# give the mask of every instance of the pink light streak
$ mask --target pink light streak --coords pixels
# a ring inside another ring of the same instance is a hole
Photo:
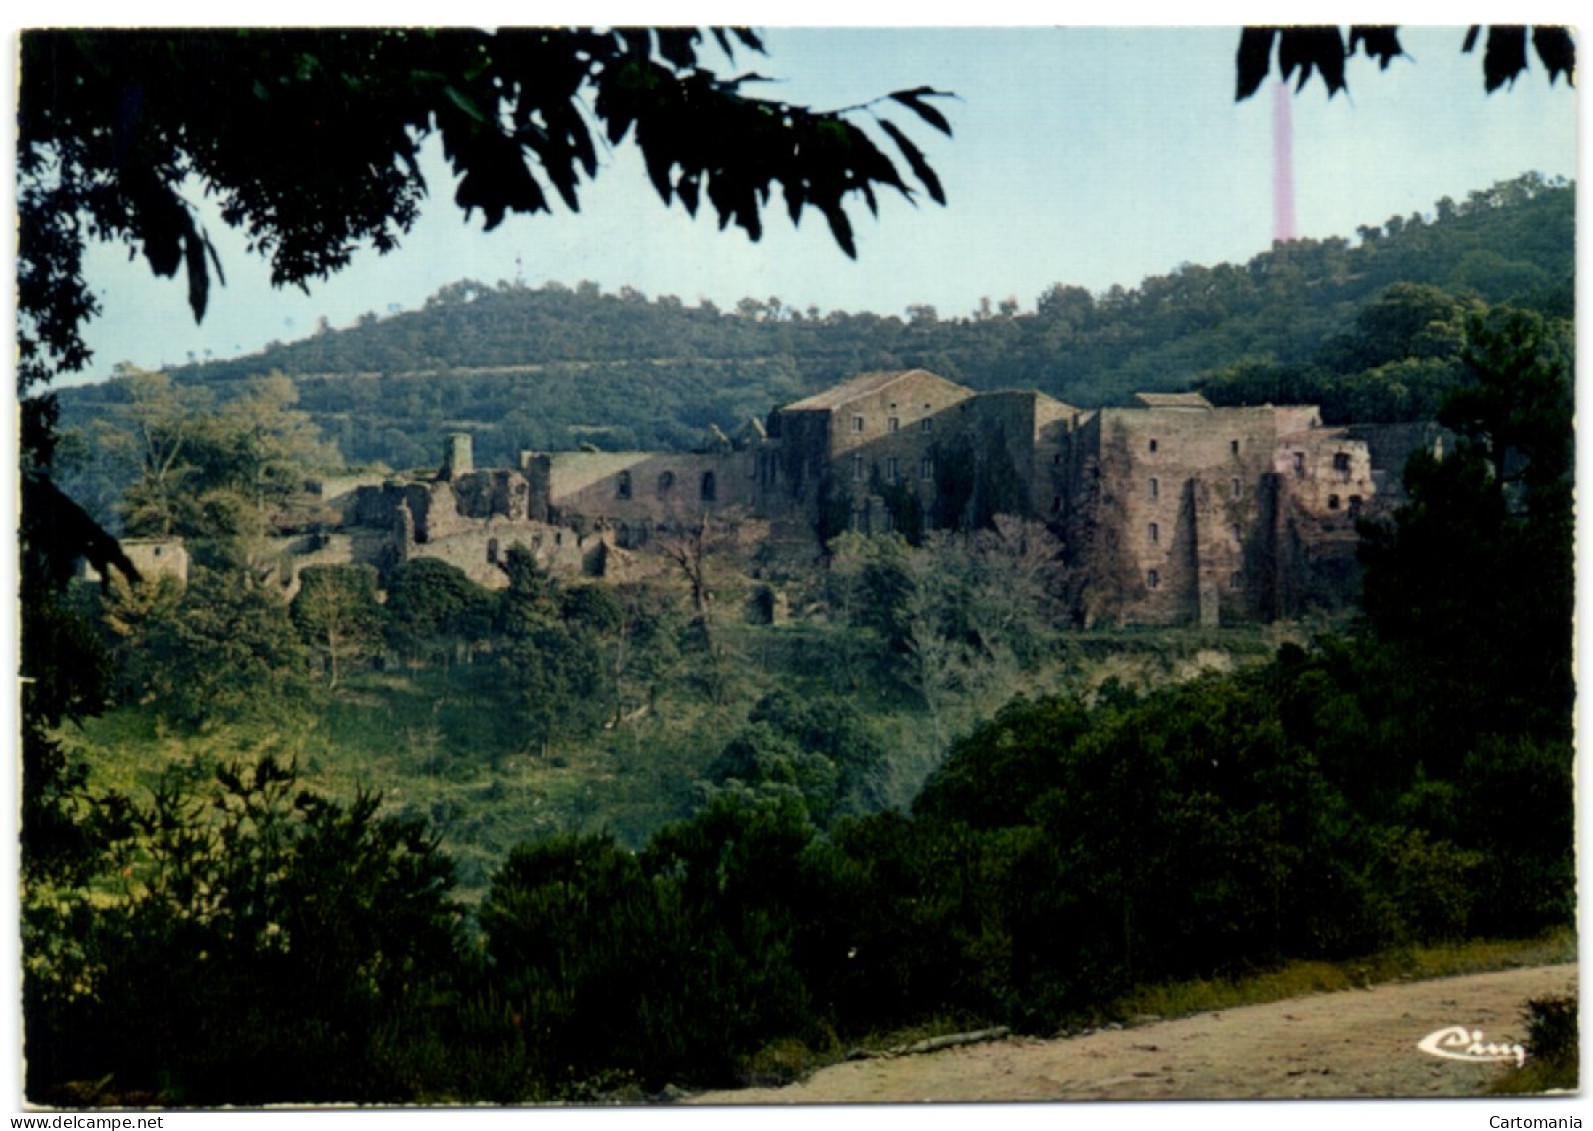
[[[1296,238],[1292,160],[1291,97],[1287,84],[1280,81],[1274,85],[1273,115],[1274,170],[1273,175],[1273,239],[1275,243],[1290,242]]]

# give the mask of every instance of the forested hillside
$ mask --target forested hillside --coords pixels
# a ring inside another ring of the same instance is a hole
[[[519,449],[564,450],[588,444],[610,450],[690,447],[712,423],[728,430],[753,415],[871,368],[922,366],[975,388],[1034,387],[1082,407],[1125,402],[1135,391],[1183,389],[1205,378],[1224,383],[1229,398],[1278,390],[1320,395],[1320,375],[1355,380],[1391,358],[1346,352],[1343,335],[1365,333],[1364,314],[1396,282],[1438,288],[1454,304],[1507,302],[1562,318],[1573,310],[1574,186],[1529,174],[1458,201],[1438,200],[1433,211],[1361,227],[1354,238],[1295,241],[1241,264],[1193,265],[1099,294],[1058,282],[1025,311],[1016,298],[999,299],[968,315],[944,316],[924,305],[899,316],[792,308],[776,297],[743,299],[731,312],[630,290],[605,295],[592,283],[540,287],[462,281],[441,289],[421,310],[383,317],[368,313],[349,329],[322,327],[312,337],[245,357],[173,370],[175,382],[210,385],[223,402],[248,379],[277,369],[297,382],[300,404],[349,462],[403,468],[434,463],[443,431],[470,431],[481,463],[507,465]],[[62,391],[64,426],[79,426],[120,395],[114,383]],[[1356,402],[1365,412],[1432,412],[1436,398],[1404,403]]]
[[[364,389],[383,428],[431,442],[429,430],[506,413],[516,379],[566,391],[516,407],[596,443],[619,437],[569,427],[627,410],[620,369],[706,422],[726,396],[768,402],[871,363],[840,358],[851,319],[752,308],[730,316],[596,293],[455,288],[421,314],[368,324],[368,336],[450,320],[461,341],[477,312],[555,306],[636,316],[627,359],[569,358],[500,381],[497,406],[471,401],[473,382],[429,376],[257,376],[251,362],[202,390],[164,374],[134,373],[75,399],[92,426],[63,438],[59,462],[118,469],[88,501],[131,534],[182,537],[193,562],[186,578],[112,576],[103,587],[34,567],[24,573],[23,636],[36,651],[22,741],[23,988],[29,1098],[62,1106],[622,1100],[782,1078],[888,1034],[1008,1026],[1028,1035],[1132,1016],[1131,998],[1321,962],[1406,965],[1417,948],[1572,929],[1575,917],[1573,750],[1573,334],[1568,251],[1512,260],[1547,230],[1569,247],[1570,190],[1523,184],[1421,224],[1394,224],[1356,246],[1294,245],[1240,269],[1189,270],[1117,297],[1058,291],[1041,313],[959,321],[871,319],[882,340],[1017,356],[1037,325],[1071,325],[1049,357],[1111,356],[1126,390],[1156,358],[1199,354],[1202,385],[1217,400],[1319,396],[1333,416],[1433,417],[1454,441],[1406,466],[1404,506],[1361,530],[1365,590],[1353,623],[1083,632],[1061,614],[1069,573],[1055,537],[1035,522],[995,515],[986,530],[836,537],[824,557],[782,564],[699,534],[660,576],[619,585],[550,578],[526,547],[507,547],[497,591],[440,561],[309,567],[290,599],[269,537],[311,506],[301,484],[339,463],[318,429],[331,391]],[[644,331],[693,325],[749,343],[747,354],[649,361]],[[831,342],[833,374],[751,347],[774,340]],[[1351,281],[1385,260],[1418,265],[1423,240],[1450,274]],[[69,510],[27,506],[29,545]],[[1197,301],[1219,276],[1249,299]],[[966,379],[971,362],[909,357]],[[329,332],[296,350],[357,340]]]

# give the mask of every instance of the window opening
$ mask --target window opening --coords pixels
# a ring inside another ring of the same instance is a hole
[[[711,502],[716,500],[716,480],[715,473],[711,470],[703,472],[701,479],[700,496],[702,501]]]
[[[618,499],[628,499],[632,497],[632,479],[629,471],[620,471],[617,477],[617,489],[616,494]]]
[[[1147,574],[1147,588],[1151,590],[1155,590],[1159,588],[1160,582],[1159,572],[1156,570],[1150,570]]]

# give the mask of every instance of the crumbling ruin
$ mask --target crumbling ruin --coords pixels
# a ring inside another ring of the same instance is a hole
[[[1399,466],[1373,467],[1374,448],[1391,463],[1431,436],[1419,428],[1397,437],[1323,426],[1315,406],[1214,407],[1198,394],[1140,394],[1135,406],[1082,411],[1036,391],[977,392],[918,369],[871,373],[773,411],[728,437],[717,429],[700,452],[523,452],[514,469],[475,469],[468,435],[450,435],[439,473],[355,486],[334,500],[344,516],[337,528],[284,547],[293,571],[309,562],[360,561],[385,569],[411,557],[441,558],[487,586],[503,585],[500,555],[519,542],[554,574],[623,577],[648,571],[648,543],[706,518],[770,543],[812,551],[841,528],[876,534],[919,525],[966,527],[998,512],[1043,520],[1062,540],[1076,580],[1075,615],[1079,624],[1212,624],[1273,619],[1354,598],[1356,519],[1378,506]]]

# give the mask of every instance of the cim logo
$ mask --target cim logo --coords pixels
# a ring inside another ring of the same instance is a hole
[[[1455,1025],[1432,1032],[1416,1043],[1419,1050],[1436,1057],[1477,1063],[1514,1061],[1518,1068],[1524,1064],[1526,1052],[1522,1045],[1513,1043],[1484,1043],[1482,1031]]]

